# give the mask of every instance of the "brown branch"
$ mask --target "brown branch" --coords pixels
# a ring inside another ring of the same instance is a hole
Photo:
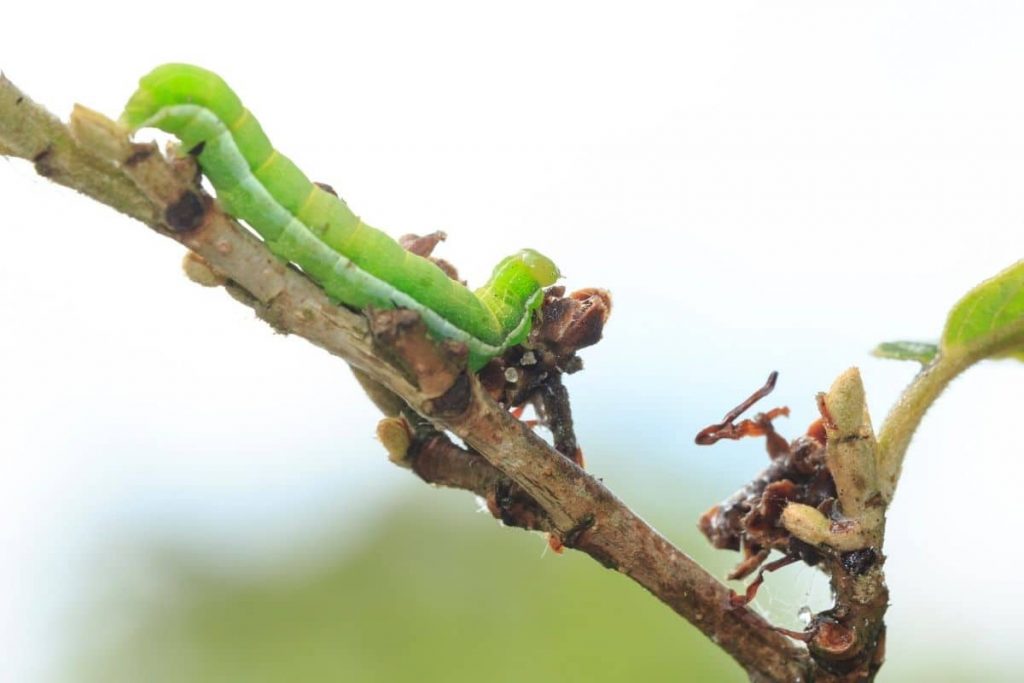
[[[447,386],[435,379],[424,387],[418,374],[384,359],[365,317],[333,304],[314,283],[270,254],[254,236],[231,219],[189,179],[188,169],[168,162],[150,145],[130,145],[109,121],[79,109],[71,121],[77,136],[0,76],[0,148],[34,162],[39,173],[138,219],[196,252],[233,293],[278,331],[297,334],[344,360],[401,399],[417,413],[457,435],[540,505],[552,530],[564,544],[587,553],[605,565],[626,574],[706,634],[758,680],[788,681],[807,680],[809,661],[805,650],[769,628],[761,618],[745,609],[728,609],[730,591],[643,521],[594,478],[556,452],[489,397],[475,377],[457,372]],[[441,361],[450,356],[438,346]]]
[[[425,482],[435,485],[471,491],[484,500],[490,513],[507,526],[550,533],[556,532],[545,510],[510,479],[479,454],[456,445],[444,434],[431,430],[428,435],[415,440],[405,457],[405,463]]]

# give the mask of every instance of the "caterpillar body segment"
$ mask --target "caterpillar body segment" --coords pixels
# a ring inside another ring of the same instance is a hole
[[[299,266],[333,298],[351,307],[406,307],[417,311],[433,335],[467,343],[473,371],[506,349],[523,341],[529,332],[533,315],[543,300],[543,288],[554,283],[560,275],[552,261],[528,248],[499,262],[486,285],[473,292],[452,279],[431,261],[409,252],[383,232],[362,222],[342,200],[313,183],[290,159],[274,149],[259,123],[220,76],[204,69],[186,64],[165,64],[143,77],[120,118],[131,131],[153,126],[175,135],[197,159],[225,211],[249,224],[261,236],[274,254]]]

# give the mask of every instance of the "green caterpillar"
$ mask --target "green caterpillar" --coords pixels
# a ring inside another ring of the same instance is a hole
[[[120,120],[131,130],[155,126],[178,137],[186,150],[192,150],[226,212],[254,227],[274,254],[299,266],[335,300],[357,309],[405,307],[418,312],[433,335],[464,342],[469,348],[469,367],[475,371],[510,347],[522,342],[530,331],[533,315],[543,300],[543,288],[554,283],[560,275],[554,263],[529,248],[499,262],[487,284],[474,292],[452,279],[430,260],[410,253],[384,233],[363,223],[342,200],[311,182],[294,163],[274,149],[258,122],[220,76],[204,69],[185,64],[165,64],[145,76],[127,104]]]

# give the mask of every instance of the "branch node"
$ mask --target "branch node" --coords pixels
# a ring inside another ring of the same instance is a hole
[[[428,399],[438,402],[438,409],[444,410],[446,415],[460,415],[468,405],[469,399],[468,387],[457,387],[468,357],[468,348],[463,344],[448,342],[437,343],[431,338],[425,325],[417,312],[407,309],[389,309],[385,310],[369,309],[366,313],[377,350],[417,386]]]
[[[164,221],[171,230],[178,233],[185,233],[194,231],[202,225],[206,217],[210,203],[209,197],[201,196],[192,189],[186,189],[177,200],[168,205],[164,213]]]
[[[592,515],[587,515],[576,525],[559,538],[561,545],[570,548],[574,548],[579,542],[583,534],[593,527],[596,522],[596,518]]]
[[[439,417],[451,418],[463,415],[469,407],[472,396],[472,384],[469,377],[466,373],[460,373],[455,379],[454,383],[440,396],[430,400],[428,404],[430,413]]]

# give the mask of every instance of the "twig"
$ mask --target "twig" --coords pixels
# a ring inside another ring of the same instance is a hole
[[[929,365],[921,370],[901,395],[888,414],[879,432],[878,440],[879,454],[879,483],[882,494],[888,502],[892,500],[901,472],[904,459],[913,435],[928,409],[952,380],[978,359],[962,355],[953,357],[939,356]]]
[[[20,157],[33,160],[41,173],[137,219],[192,249],[263,319],[280,331],[297,334],[339,357],[400,398],[415,411],[458,436],[537,501],[563,544],[580,550],[627,575],[701,630],[759,680],[796,681],[809,679],[807,651],[775,632],[750,611],[727,609],[730,591],[643,521],[596,480],[546,444],[485,394],[475,377],[459,374],[449,386],[425,386],[381,357],[365,317],[333,304],[316,285],[272,256],[256,238],[230,218],[150,146],[130,145],[98,118],[79,111],[79,139],[72,138],[67,128],[16,89],[6,78],[0,77],[0,146]]]

